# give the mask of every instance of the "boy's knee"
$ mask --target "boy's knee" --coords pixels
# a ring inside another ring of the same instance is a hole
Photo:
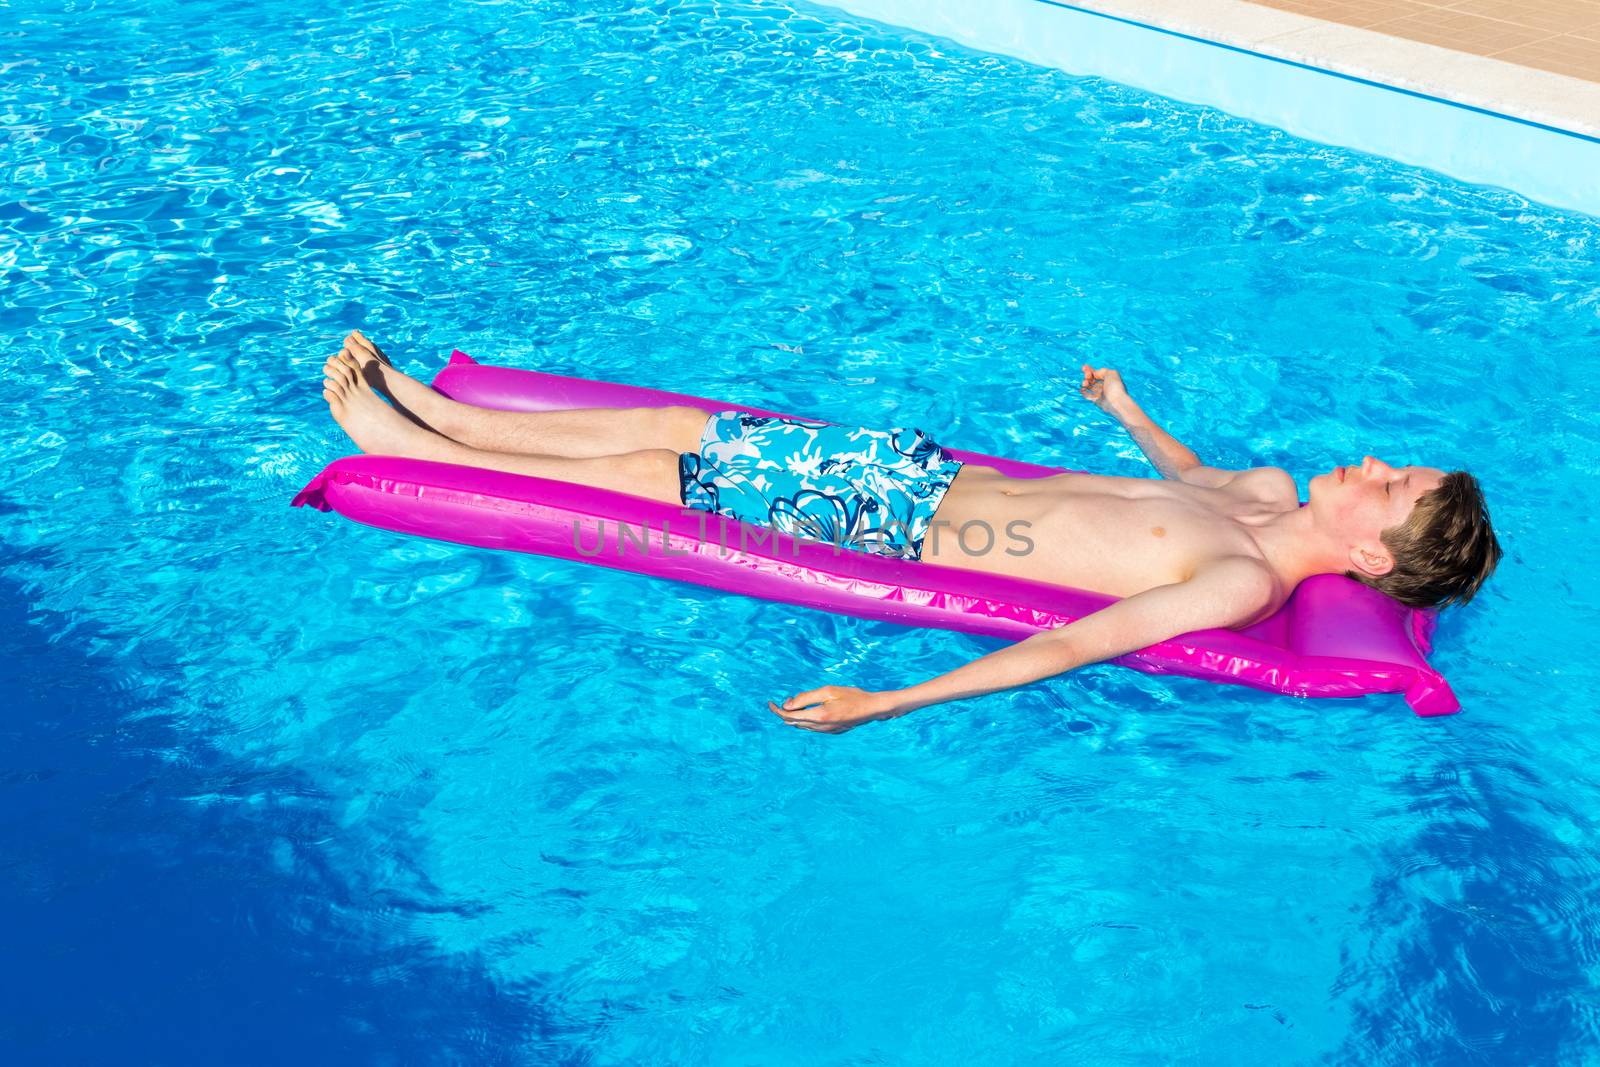
[[[633,454],[633,459],[641,469],[641,473],[656,480],[664,476],[675,484],[678,476],[680,453],[669,449],[650,449]]]
[[[683,405],[673,405],[656,409],[662,431],[662,439],[674,453],[691,452],[698,450],[701,435],[709,416],[707,412],[699,408]]]
[[[644,468],[641,474],[641,482],[654,487],[654,492],[650,494],[668,503],[681,503],[680,476],[680,453],[669,449],[652,449],[638,454]]]
[[[642,449],[627,453],[574,462],[594,465],[586,468],[591,473],[584,483],[671,503],[681,503],[679,484],[679,454],[666,449]]]

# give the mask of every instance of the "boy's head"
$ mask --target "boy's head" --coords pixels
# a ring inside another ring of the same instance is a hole
[[[1318,517],[1349,545],[1347,575],[1411,607],[1434,608],[1470,601],[1495,568],[1502,555],[1478,481],[1466,471],[1449,472],[1418,466],[1394,468],[1370,455],[1358,466],[1343,467],[1313,480],[1323,482],[1317,495]]]

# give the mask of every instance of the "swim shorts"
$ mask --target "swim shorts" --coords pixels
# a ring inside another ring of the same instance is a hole
[[[900,428],[879,431],[776,416],[759,416],[730,411],[710,415],[701,437],[699,453],[680,453],[680,490],[684,505],[808,540],[821,541],[892,558],[919,559],[930,523],[961,464],[920,429]]]

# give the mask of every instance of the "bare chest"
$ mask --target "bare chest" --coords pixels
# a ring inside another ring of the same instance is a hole
[[[1032,481],[991,476],[979,467],[974,478],[956,481],[935,517],[936,524],[924,546],[924,561],[1027,578],[1123,597],[1187,578],[1208,561],[1236,555],[1259,556],[1250,527],[1298,503],[1280,489],[1246,483],[1238,488],[1208,489],[1177,482],[1072,474]]]

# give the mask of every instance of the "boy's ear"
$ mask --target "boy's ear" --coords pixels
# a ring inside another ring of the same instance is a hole
[[[1351,550],[1350,558],[1354,568],[1374,578],[1380,577],[1392,570],[1394,562],[1391,556],[1381,549],[1374,550],[1369,546],[1359,546]]]

